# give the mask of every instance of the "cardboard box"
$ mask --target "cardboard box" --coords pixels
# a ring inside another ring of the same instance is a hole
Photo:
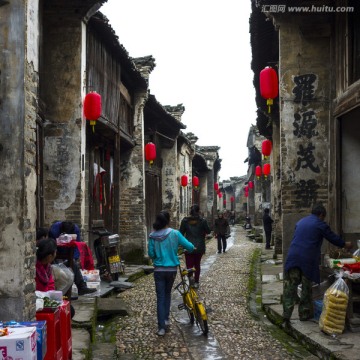
[[[100,271],[98,270],[81,270],[82,275],[84,279],[84,281],[89,282],[100,282]]]
[[[87,282],[87,287],[90,288],[94,288],[98,291],[100,291],[100,282]]]
[[[36,339],[37,341],[37,359],[39,360],[43,360],[45,357],[47,349],[47,328],[46,321],[34,321],[30,322],[19,322],[19,324],[29,327],[36,327],[36,331],[37,335]]]
[[[18,327],[16,328],[9,328],[9,335],[4,336],[0,337],[0,358],[1,360],[10,358],[18,360],[37,360],[37,350],[36,331],[36,327]]]

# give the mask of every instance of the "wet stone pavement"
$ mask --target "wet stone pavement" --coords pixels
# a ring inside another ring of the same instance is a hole
[[[118,318],[116,341],[118,358],[131,360],[136,359],[142,360],[171,359],[194,360],[238,359],[243,360],[255,359],[259,360],[300,359],[287,352],[286,347],[271,334],[263,321],[258,321],[251,315],[247,302],[247,291],[252,258],[255,251],[261,249],[264,245],[249,241],[243,229],[239,226],[233,226],[232,231],[232,236],[229,240],[228,252],[221,254],[217,254],[217,244],[214,238],[207,243],[207,252],[203,259],[199,293],[204,300],[209,311],[209,333],[206,338],[197,327],[190,324],[185,310],[178,310],[177,305],[182,302],[175,289],[172,300],[171,323],[168,331],[164,337],[157,336],[156,311],[156,300],[154,282],[152,274],[143,277],[134,282],[135,287],[117,295],[125,301],[130,309],[130,315]]]

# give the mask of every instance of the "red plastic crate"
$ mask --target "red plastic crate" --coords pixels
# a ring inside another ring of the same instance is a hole
[[[72,358],[72,344],[71,321],[71,317],[70,302],[68,301],[63,301],[62,305],[59,306],[60,313],[61,345],[63,353],[63,359],[66,360],[71,360]]]
[[[63,360],[63,351],[61,346],[61,342],[60,317],[60,312],[59,308],[44,308],[44,309],[36,313],[36,320],[40,321],[44,319],[47,323],[47,351],[44,360]]]

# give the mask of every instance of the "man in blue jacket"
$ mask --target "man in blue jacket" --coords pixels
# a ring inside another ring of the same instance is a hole
[[[345,243],[343,239],[332,231],[329,226],[324,220],[326,215],[326,210],[323,205],[319,204],[314,206],[310,215],[303,218],[296,224],[294,233],[285,264],[285,268],[283,298],[283,316],[285,323],[289,321],[291,317],[297,297],[297,286],[302,283],[302,288],[299,306],[299,317],[302,322],[313,318],[312,286],[312,282],[320,283],[320,268],[321,247],[324,238],[334,245],[339,247],[351,248],[351,243]]]

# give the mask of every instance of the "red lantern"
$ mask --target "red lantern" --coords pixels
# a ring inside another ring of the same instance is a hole
[[[218,183],[214,183],[214,190],[217,191],[219,190],[219,184]]]
[[[249,188],[252,189],[254,188],[254,184],[253,181],[249,181],[248,184]]]
[[[255,175],[257,176],[258,180],[262,174],[262,170],[261,166],[256,166],[255,171]]]
[[[262,142],[262,154],[263,154],[265,159],[270,156],[272,149],[272,144],[270,140],[267,139]]]
[[[94,127],[96,124],[96,122],[101,115],[102,109],[101,99],[101,95],[95,92],[89,92],[85,97],[83,106],[84,110],[84,115],[87,120],[89,120],[94,132]]]
[[[186,187],[188,184],[188,179],[187,175],[183,175],[182,177],[181,175],[181,186]]]
[[[271,105],[273,105],[273,99],[277,97],[278,95],[278,79],[276,71],[273,68],[269,67],[265,67],[260,73],[260,92],[262,97],[267,100],[268,109],[268,113],[272,112],[271,111]]]
[[[244,189],[245,192],[248,192],[249,191],[249,187],[247,186],[245,186]]]
[[[145,149],[145,157],[146,161],[149,161],[149,165],[151,166],[156,158],[156,147],[154,143],[150,142],[146,144]]]
[[[235,197],[231,196],[230,201],[233,202],[234,202],[234,198]]]
[[[222,192],[219,192],[218,194],[219,198],[222,198],[223,194],[222,196]]]
[[[199,184],[199,178],[197,176],[193,176],[192,181],[192,183],[196,190],[198,188]]]
[[[226,206],[226,199],[223,200],[223,205]]]
[[[265,178],[270,174],[271,170],[270,164],[269,163],[265,163],[267,164],[264,164],[263,169],[263,171]]]

